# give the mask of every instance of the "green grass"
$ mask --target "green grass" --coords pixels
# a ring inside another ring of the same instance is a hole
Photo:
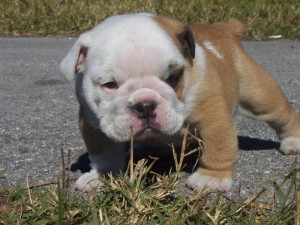
[[[100,178],[105,184],[100,193],[95,191],[88,194],[73,191],[69,187],[70,182],[69,175],[66,171],[62,171],[62,177],[55,182],[44,183],[25,187],[11,188],[0,186],[0,224],[106,224],[168,224],[173,225],[187,224],[191,225],[198,224],[266,224],[271,225],[280,224],[284,225],[289,224],[300,225],[300,200],[299,196],[300,184],[296,176],[297,172],[296,165],[291,169],[290,173],[279,182],[273,181],[273,187],[266,188],[262,187],[260,191],[247,199],[231,199],[220,193],[206,191],[189,195],[185,193],[179,184],[178,173],[171,176],[156,175],[150,179],[147,175],[151,173],[151,165],[146,166],[145,160],[141,160],[135,166],[131,161],[128,167],[130,172],[116,177]],[[176,167],[179,171],[186,149],[183,147],[180,157],[176,159]],[[65,168],[64,162],[61,167]]]
[[[13,188],[9,189],[1,188],[0,193],[1,206],[0,211],[0,224],[124,224],[248,224],[299,224],[300,207],[296,190],[296,173],[295,169],[281,184],[274,183],[274,187],[268,190],[264,188],[258,193],[248,199],[231,200],[220,194],[206,192],[193,196],[188,197],[180,194],[176,177],[156,177],[156,182],[149,185],[146,181],[147,168],[140,162],[135,168],[133,178],[126,175],[106,180],[101,195],[93,193],[86,196],[63,189],[61,184],[43,187]],[[262,203],[254,200],[262,196],[269,196],[270,201]],[[289,187],[287,191],[283,192],[281,186],[286,183]]]
[[[5,36],[36,36],[59,35],[77,35],[86,30],[90,29],[107,17],[117,14],[139,12],[149,12],[173,17],[185,22],[192,22],[211,23],[217,21],[225,20],[231,17],[235,17],[241,20],[246,24],[248,28],[245,36],[249,38],[259,39],[266,39],[272,35],[282,35],[283,38],[296,39],[300,39],[300,4],[299,0],[210,0],[151,0],[147,1],[139,0],[135,1],[131,0],[66,0],[0,0],[0,35]]]

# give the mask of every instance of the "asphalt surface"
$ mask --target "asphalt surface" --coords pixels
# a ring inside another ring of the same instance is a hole
[[[66,81],[59,72],[58,65],[74,42],[75,38],[0,38],[0,178],[0,182],[10,186],[17,185],[24,185],[27,177],[31,184],[50,180],[57,177],[61,172],[61,148],[65,151],[70,150],[72,160],[76,161],[85,151],[84,145],[80,135],[77,123],[78,119],[78,104],[75,97],[74,84]],[[234,174],[235,182],[231,194],[244,196],[248,195],[261,188],[262,184],[270,185],[270,180],[279,179],[287,174],[292,164],[295,160],[295,156],[283,156],[276,150],[279,144],[274,132],[264,123],[253,120],[237,115],[238,132],[240,143],[240,159]],[[299,115],[300,105],[300,42],[242,42],[246,49],[253,58],[266,69],[273,74]]]

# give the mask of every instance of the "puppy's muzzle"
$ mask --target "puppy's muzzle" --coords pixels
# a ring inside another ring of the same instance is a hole
[[[156,116],[156,114],[155,110],[157,106],[156,102],[152,101],[142,101],[144,102],[140,102],[134,105],[132,108],[137,112],[139,119],[144,119],[146,120],[157,117]]]

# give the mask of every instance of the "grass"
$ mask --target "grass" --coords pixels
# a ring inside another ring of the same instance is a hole
[[[100,194],[95,191],[88,194],[73,191],[69,187],[69,175],[63,170],[61,179],[50,185],[43,184],[14,188],[0,187],[0,224],[106,224],[168,224],[172,225],[181,224],[266,224],[270,225],[277,224],[300,224],[300,216],[299,181],[296,176],[297,172],[296,165],[291,169],[290,173],[279,182],[273,181],[273,187],[268,188],[262,187],[260,191],[247,199],[231,199],[221,193],[205,191],[187,196],[179,184],[180,180],[178,174],[170,176],[164,176],[156,174],[150,178],[152,164],[147,166],[144,159],[134,164],[131,160],[128,167],[129,172],[116,177],[111,176],[107,178],[99,177],[105,183]],[[182,147],[180,157],[176,157],[176,170],[179,171],[185,156],[190,153],[185,153],[189,134],[185,135]],[[64,161],[61,166],[65,168]]]
[[[187,196],[181,195],[177,185],[178,179],[167,177],[156,176],[156,182],[147,185],[146,176],[148,169],[141,160],[135,167],[133,180],[126,175],[118,177],[111,177],[107,180],[102,180],[106,183],[100,196],[94,193],[84,197],[75,192],[63,190],[61,183],[57,182],[55,186],[44,187],[3,189],[0,190],[1,202],[0,224],[173,224],[295,224],[299,224],[299,217],[300,213],[299,204],[296,200],[296,185],[295,170],[280,184],[274,183],[273,190],[263,189],[258,193],[248,199],[231,200],[219,193],[212,193],[206,192],[193,196]],[[263,195],[269,196],[270,201],[262,203],[254,200]],[[281,187],[286,182],[289,186],[288,191],[283,192]]]
[[[140,12],[149,12],[173,17],[185,22],[194,22],[211,23],[217,21],[225,20],[231,17],[235,17],[243,21],[248,27],[245,37],[259,40],[266,39],[270,36],[275,35],[282,35],[283,38],[294,39],[300,39],[300,4],[298,0],[253,0],[249,1],[243,0],[154,0],[147,1],[139,0],[91,0],[87,1],[81,0],[0,0],[0,35],[5,36],[33,36],[64,35],[71,36],[76,35],[93,27],[105,18],[116,14]]]

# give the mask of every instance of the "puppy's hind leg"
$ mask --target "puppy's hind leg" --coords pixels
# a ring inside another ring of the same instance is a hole
[[[291,105],[289,103],[282,91],[273,78],[263,69],[244,53],[241,54],[239,78],[240,82],[240,112],[256,119],[266,121],[276,132],[281,142],[280,151],[286,154],[300,154],[300,121]]]

